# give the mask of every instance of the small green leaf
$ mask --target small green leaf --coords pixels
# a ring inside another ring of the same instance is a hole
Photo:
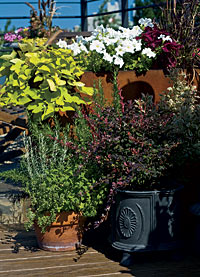
[[[65,111],[75,111],[75,109],[73,107],[65,105],[66,106],[64,106],[61,108],[59,109],[64,112]]]
[[[24,105],[32,101],[31,100],[28,96],[24,96],[19,98],[18,99],[19,105]]]
[[[34,78],[34,82],[42,81],[43,79],[43,77],[39,75],[38,75]]]
[[[1,59],[10,61],[10,60],[14,59],[17,55],[18,54],[14,51],[11,51],[13,52],[9,55],[5,55],[1,56]]]
[[[83,87],[85,86],[85,84],[81,82],[75,82],[77,81],[73,82],[73,84],[74,86]]]
[[[81,87],[80,90],[81,92],[86,94],[90,96],[92,96],[94,93],[94,89],[91,87]]]
[[[54,104],[50,103],[49,103],[46,110],[42,115],[42,120],[44,120],[49,117],[53,115],[54,114],[55,106]]]
[[[58,97],[60,98],[56,99],[56,104],[58,105],[62,105],[60,106],[64,105],[64,101],[63,97]]]
[[[56,86],[53,80],[51,79],[47,79],[47,81],[51,90],[52,91],[56,91],[56,89],[57,91]]]
[[[45,65],[42,65],[42,66],[38,68],[38,70],[43,71],[45,71],[50,72],[50,68]]]

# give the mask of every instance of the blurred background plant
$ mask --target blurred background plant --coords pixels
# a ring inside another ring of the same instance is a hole
[[[30,26],[30,37],[50,37],[51,33],[59,29],[59,27],[53,27],[52,25],[52,21],[53,17],[55,14],[57,9],[56,6],[56,1],[54,0],[38,0],[38,11],[34,8],[32,4],[28,2],[24,3],[29,6],[31,8],[30,15],[31,13]],[[38,12],[39,10],[39,14],[38,16]]]
[[[154,5],[152,4],[158,5],[157,8],[153,8],[151,7],[143,9],[137,9],[135,12],[134,18],[134,23],[136,24],[140,18],[146,18],[157,19],[161,17],[162,11],[161,7],[166,3],[166,0],[135,0],[135,6],[136,8],[140,7],[149,6]]]
[[[184,69],[191,69],[200,65],[199,53],[200,37],[200,26],[199,22],[200,10],[200,4],[198,0],[175,0],[171,1],[167,0],[166,2],[166,6],[163,8],[162,15],[160,18],[160,27],[172,34],[173,34],[173,38],[182,45],[185,45],[180,50],[178,60],[178,66]]]
[[[15,28],[16,30],[15,26],[12,26],[11,28],[11,20],[7,20],[5,25],[4,28],[5,29],[0,29],[0,48],[4,43],[4,34],[10,32],[14,32]]]
[[[109,27],[114,29],[118,29],[121,24],[120,20],[117,18],[115,14],[107,14],[109,15],[104,15],[95,17],[95,18],[93,22],[93,27],[96,28],[98,26],[103,25],[105,27]],[[108,9],[107,4],[111,1],[109,0],[104,0],[100,6],[99,7],[98,13],[103,13],[108,12]]]
[[[28,37],[29,35],[29,27],[24,27],[26,28],[20,27],[22,28],[19,28],[14,31],[10,31],[4,34],[4,42],[7,43],[18,42],[22,40],[24,38]]]

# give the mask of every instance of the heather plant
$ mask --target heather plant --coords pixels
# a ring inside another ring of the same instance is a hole
[[[20,42],[21,40],[29,35],[29,29],[28,27],[22,28],[23,27],[19,28],[14,31],[5,33],[4,38],[4,43],[7,43]]]
[[[173,166],[171,155],[179,145],[179,140],[175,140],[167,135],[170,125],[173,120],[173,113],[165,113],[154,104],[152,97],[143,95],[142,99],[132,102],[124,103],[119,89],[118,96],[112,106],[107,105],[102,106],[97,103],[90,106],[89,111],[84,109],[78,114],[75,124],[75,131],[77,122],[83,127],[84,132],[81,134],[77,132],[75,140],[71,138],[69,148],[80,154],[83,158],[83,163],[89,170],[89,168],[96,174],[93,188],[98,190],[104,187],[104,196],[103,205],[99,205],[99,210],[103,210],[101,219],[94,224],[97,226],[105,219],[113,202],[114,197],[118,189],[137,190],[147,190],[167,188],[162,186],[162,179],[166,178],[170,176],[170,171]],[[116,82],[113,89],[118,90]],[[115,92],[114,96],[118,95]]]
[[[85,116],[92,131],[93,139],[89,146],[87,161],[92,161],[97,163],[101,169],[103,182],[111,182],[114,186],[118,186],[131,189],[151,189],[157,182],[160,177],[165,173],[169,166],[168,159],[172,149],[178,145],[172,141],[166,141],[164,126],[170,122],[171,118],[163,114],[159,114],[150,96],[140,100],[124,104],[121,113],[116,111],[114,107],[106,107],[101,110],[101,114]]]
[[[200,127],[199,123],[200,113],[199,94],[196,87],[191,85],[187,81],[186,74],[182,73],[181,74],[176,72],[171,77],[173,80],[173,86],[168,88],[166,92],[161,95],[161,100],[158,105],[158,109],[162,111],[166,114],[173,114],[172,120],[168,129],[168,136],[170,136],[172,140],[179,140],[179,145],[174,152],[173,156],[174,164],[178,166],[184,165],[185,161],[199,160],[200,156]]]
[[[76,145],[76,152],[84,153],[83,158],[84,164],[89,168],[95,167],[97,173],[94,188],[106,184],[107,195],[104,200],[104,210],[100,221],[94,223],[98,226],[105,218],[110,209],[115,195],[118,189],[133,190],[151,190],[170,189],[171,182],[165,181],[174,177],[174,172],[182,165],[189,160],[194,159],[199,160],[200,148],[200,136],[199,121],[200,111],[199,98],[195,87],[189,86],[184,77],[176,74],[171,77],[174,81],[173,87],[168,88],[167,92],[162,94],[159,104],[155,104],[151,96],[145,95],[141,99],[124,103],[123,98],[115,80],[113,87],[115,91],[114,95],[114,102],[112,106],[106,105],[102,106],[97,103],[92,105],[88,114],[84,109],[77,119],[77,123],[80,119],[85,123],[84,135],[88,134],[84,144],[84,151],[79,146],[80,135],[76,141],[71,141],[71,147]],[[181,176],[175,175],[177,179]]]

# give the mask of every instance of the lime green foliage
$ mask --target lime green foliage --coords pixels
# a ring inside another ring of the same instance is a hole
[[[70,50],[66,49],[58,49],[39,43],[36,44],[34,40],[28,41],[25,42],[19,45],[20,51],[16,52],[14,51],[9,55],[2,56],[3,63],[0,69],[0,77],[6,75],[7,77],[0,94],[0,106],[9,105],[24,105],[27,109],[29,113],[33,114],[36,118],[40,118],[43,120],[53,116],[55,112],[62,111],[73,111],[76,105],[84,104],[90,100],[84,99],[82,95],[88,96],[93,94],[93,88],[89,87],[85,87],[83,83],[79,81],[82,74],[84,73],[76,63]]]

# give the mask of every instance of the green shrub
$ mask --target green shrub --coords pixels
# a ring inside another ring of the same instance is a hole
[[[29,113],[31,113],[36,118],[40,118],[43,120],[53,116],[55,112],[61,111],[63,112],[70,111],[74,111],[76,105],[84,104],[90,100],[84,98],[83,96],[88,96],[93,94],[93,88],[87,87],[81,82],[79,80],[83,72],[74,59],[71,51],[66,49],[58,49],[44,45],[43,40],[27,40],[23,43],[19,44],[19,51],[14,51],[9,55],[5,55],[0,58],[4,61],[3,62],[0,68],[0,77],[5,76],[7,77],[0,94],[0,106],[17,105],[24,105]]]

